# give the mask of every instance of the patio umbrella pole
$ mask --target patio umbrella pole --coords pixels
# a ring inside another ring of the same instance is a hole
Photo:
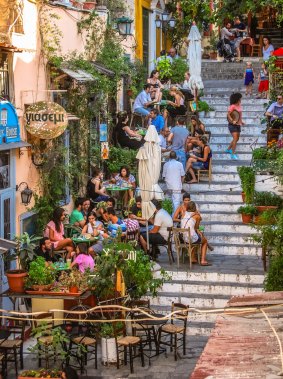
[[[146,220],[146,226],[147,240],[147,251],[149,251],[149,231],[148,224],[148,220]]]

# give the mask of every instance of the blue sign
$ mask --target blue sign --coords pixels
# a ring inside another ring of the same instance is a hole
[[[10,102],[6,101],[0,101],[0,144],[7,143],[7,144],[13,142],[19,142],[20,140],[20,128],[18,118],[16,111],[14,107]]]
[[[100,124],[99,128],[100,130],[100,142],[107,142],[108,140],[107,125],[108,124]]]

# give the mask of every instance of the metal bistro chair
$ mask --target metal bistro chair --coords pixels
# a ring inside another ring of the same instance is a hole
[[[173,228],[172,230],[174,239],[177,258],[177,266],[179,269],[179,265],[180,257],[182,257],[184,262],[185,255],[184,254],[184,250],[187,250],[189,259],[190,268],[191,270],[192,264],[192,257],[193,249],[197,249],[198,264],[199,263],[200,263],[201,254],[200,249],[201,245],[200,243],[196,244],[192,243],[191,238],[190,232],[190,228],[184,228],[186,229],[178,228]],[[186,239],[189,242],[185,242]]]
[[[171,353],[174,349],[175,362],[177,360],[178,350],[179,347],[183,347],[183,355],[187,354],[186,353],[186,338],[187,320],[188,316],[189,308],[188,306],[181,303],[176,303],[172,302],[171,312],[177,312],[171,316],[171,323],[163,326],[159,329],[158,342],[159,346],[162,345],[169,346]],[[166,340],[161,341],[163,336]],[[168,337],[170,337],[170,341],[168,341]]]
[[[131,129],[133,122],[134,118],[138,118],[140,119],[142,123],[142,126],[144,129],[145,125],[145,116],[142,115],[133,111],[134,99],[130,99],[130,107],[131,111],[130,122],[129,126]]]

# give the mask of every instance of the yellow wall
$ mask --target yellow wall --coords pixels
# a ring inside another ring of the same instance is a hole
[[[143,56],[143,35],[142,16],[142,8],[150,9],[151,0],[135,0],[135,28],[136,48],[136,57],[142,60]]]

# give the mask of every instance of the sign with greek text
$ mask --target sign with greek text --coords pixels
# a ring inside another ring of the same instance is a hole
[[[38,102],[29,106],[26,111],[24,117],[26,129],[29,133],[41,139],[51,139],[55,138],[59,136],[64,132],[68,125],[68,121],[67,114],[64,108],[58,104],[53,102]]]

